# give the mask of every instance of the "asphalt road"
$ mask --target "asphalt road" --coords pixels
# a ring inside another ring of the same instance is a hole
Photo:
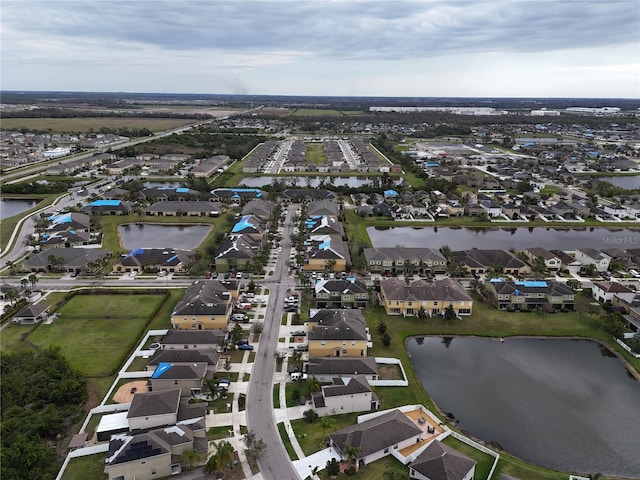
[[[270,298],[265,316],[264,329],[260,339],[260,345],[253,367],[248,388],[246,405],[247,427],[266,443],[266,449],[263,457],[259,462],[262,475],[265,480],[299,480],[299,477],[286,451],[276,426],[273,407],[273,381],[275,370],[275,352],[276,352],[283,306],[287,288],[293,285],[294,281],[288,277],[288,266],[291,243],[290,238],[294,228],[293,215],[295,209],[292,205],[287,212],[281,245],[283,250],[278,257],[275,272],[272,278],[273,283],[270,287]]]

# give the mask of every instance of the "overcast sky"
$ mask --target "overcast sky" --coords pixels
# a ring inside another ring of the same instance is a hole
[[[7,90],[37,90],[376,96],[612,97],[640,98],[640,0],[561,0],[413,1],[291,0],[285,1],[199,0],[88,0],[60,1],[2,0],[0,4],[1,88]]]

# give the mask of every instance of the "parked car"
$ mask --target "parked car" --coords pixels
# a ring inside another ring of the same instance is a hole
[[[129,274],[130,277],[134,277],[136,276],[138,272],[136,271],[131,271]]]
[[[291,336],[306,336],[306,332],[304,331],[295,331],[291,333]]]
[[[295,346],[295,350],[298,351],[303,352],[307,352],[309,347],[308,346],[307,344],[300,344]]]
[[[295,306],[286,306],[284,310],[285,312],[290,313],[294,313],[298,311],[298,308]]]
[[[300,372],[294,372],[289,376],[291,376],[291,380],[296,381],[300,381],[307,380],[308,377],[306,373]]]
[[[246,302],[242,302],[242,303],[237,304],[237,308],[243,310],[251,310],[253,306],[251,303]]]
[[[239,350],[252,351],[254,350],[254,346],[249,344],[242,344],[237,347],[238,349]]]
[[[238,346],[246,344],[248,344],[248,340],[244,339],[241,339],[237,341],[236,344]]]
[[[158,272],[158,277],[163,277],[168,273],[164,270],[160,270],[162,271]]]
[[[249,318],[247,315],[243,314],[233,314],[231,318],[231,320],[235,322],[239,322],[244,323],[249,322]]]
[[[243,276],[242,272],[237,272],[235,277],[237,281],[242,279],[242,274]]]

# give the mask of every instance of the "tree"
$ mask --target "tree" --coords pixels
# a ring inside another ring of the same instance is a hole
[[[535,273],[539,274],[543,274],[547,270],[544,258],[541,256],[536,256],[532,262],[532,271]]]
[[[389,334],[388,333],[384,333],[381,338],[381,343],[382,341],[383,346],[387,347],[390,346],[391,342],[391,338]]]
[[[312,423],[318,418],[318,415],[316,411],[312,409],[309,409],[305,411],[304,410],[303,415],[307,421],[307,422]]]
[[[294,388],[292,391],[291,395],[292,401],[296,403],[296,404],[300,404],[301,398],[302,398],[301,393],[299,388]]]
[[[358,464],[357,459],[360,452],[360,448],[354,446],[349,444],[345,444],[343,448],[343,453],[347,456],[348,460],[354,464],[356,468],[356,471],[358,471]]]
[[[251,326],[253,333],[257,334],[261,334],[263,332],[264,326],[263,322],[256,322]]]
[[[581,288],[581,282],[576,279],[569,279],[568,281],[567,279],[566,285],[574,291],[574,292]]]
[[[326,268],[328,272],[333,272],[337,262],[336,261],[335,259],[331,259],[326,262]]]
[[[226,464],[230,464],[233,460],[233,456],[235,451],[233,447],[229,441],[223,440],[216,445],[216,452],[215,456],[218,457],[219,469]]]
[[[15,305],[16,301],[18,297],[18,293],[13,289],[11,289],[7,291],[5,295],[5,298],[10,301],[11,305]]]
[[[20,281],[22,288],[26,287],[26,284],[27,286],[29,282],[28,281],[26,278],[22,278]]]
[[[382,335],[383,334],[387,331],[387,326],[384,320],[380,320],[380,321],[377,326],[377,329],[378,333]]]
[[[28,279],[31,284],[32,288],[36,289],[35,288],[37,284],[39,279],[37,274],[33,273],[28,276]]]
[[[243,337],[244,331],[242,327],[238,324],[236,322],[236,324],[231,331],[231,342],[234,344],[239,341]]]
[[[335,420],[334,418],[327,415],[322,416],[322,417],[320,422],[323,429],[323,430],[327,431],[332,428],[335,424]]]
[[[616,338],[622,338],[624,333],[624,322],[619,312],[606,314],[601,320],[602,330]]]
[[[457,319],[457,315],[454,309],[453,305],[450,304],[445,310],[444,313],[444,319],[445,321],[449,321]]]
[[[261,439],[257,438],[254,432],[248,431],[245,435],[242,440],[246,447],[247,453],[251,455],[255,460],[259,461],[263,456],[265,450],[267,446],[265,442]]]
[[[340,465],[339,464],[335,458],[333,458],[329,461],[327,461],[326,467],[327,473],[331,478],[335,478],[339,473],[340,469]]]
[[[192,470],[193,468],[202,458],[200,453],[191,449],[189,449],[184,451],[182,455],[180,460],[181,464],[185,464],[189,465],[189,470]]]
[[[426,320],[427,316],[427,313],[424,307],[422,306],[421,305],[417,313],[417,317],[421,320]]]
[[[10,276],[11,275],[16,275],[17,271],[16,266],[13,261],[8,261],[7,260],[6,265],[9,269]]]
[[[321,391],[321,384],[319,380],[314,376],[313,376],[309,379],[307,383],[309,395],[313,394],[312,393]]]

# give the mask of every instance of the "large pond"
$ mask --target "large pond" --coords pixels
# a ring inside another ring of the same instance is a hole
[[[452,414],[460,427],[479,439],[489,442],[497,442],[504,450],[532,463],[556,470],[640,478],[640,385],[626,370],[622,363],[595,342],[583,340],[553,339],[508,339],[503,343],[489,339],[457,337],[446,343],[443,338],[428,337],[408,340],[408,349],[414,369],[423,386],[442,410]]]
[[[11,217],[36,206],[39,202],[38,200],[16,199],[1,199],[0,204],[0,220]]]
[[[174,248],[191,250],[196,248],[205,238],[212,227],[207,225],[172,225],[150,224],[126,224],[118,226],[118,233],[123,247],[127,249],[146,248]]]
[[[352,176],[346,177],[324,176],[284,177],[261,176],[259,177],[245,177],[240,181],[239,185],[255,188],[259,188],[271,184],[276,180],[284,182],[289,186],[293,186],[315,188],[319,186],[323,179],[326,186],[347,186],[355,188],[371,184],[374,179],[367,177],[360,177]],[[400,178],[393,181],[393,185],[399,185],[404,181]]]
[[[601,181],[605,181],[610,183],[618,187],[626,189],[640,189],[640,175],[633,176],[619,176],[601,177],[597,177],[597,180]]]
[[[462,250],[474,248],[484,249],[521,250],[532,247],[551,249],[573,250],[586,247],[597,248],[618,248],[623,249],[640,247],[640,230],[595,228],[577,229],[558,229],[549,227],[487,228],[466,228],[434,227],[415,228],[409,227],[394,227],[383,229],[379,227],[368,227],[367,232],[374,247],[393,247],[398,246],[439,248],[446,244],[453,250]]]

